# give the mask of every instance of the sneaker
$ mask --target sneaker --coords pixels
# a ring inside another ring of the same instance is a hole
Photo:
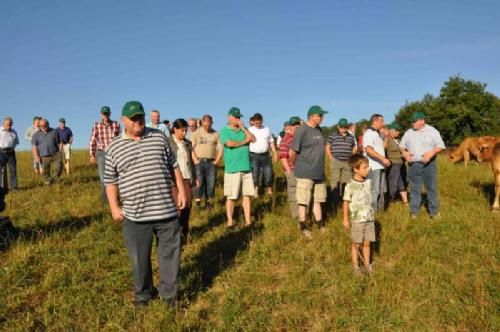
[[[360,277],[362,274],[362,272],[359,266],[354,266],[353,268],[353,272],[355,276]]]
[[[364,267],[364,273],[369,274],[373,274],[373,266],[371,263],[368,267]]]
[[[205,207],[205,208],[210,210],[212,207],[211,203],[210,202],[206,202]]]
[[[201,201],[195,201],[195,206],[197,210],[199,210],[203,209],[201,205]]]
[[[417,218],[417,214],[410,214],[410,218],[413,220],[416,220]]]
[[[319,231],[323,234],[327,232],[326,231],[325,222],[323,221],[319,221],[318,223],[317,221],[317,226]]]
[[[430,215],[430,218],[436,220],[441,220],[441,216],[440,213],[436,213],[438,214]]]
[[[300,228],[301,232],[307,240],[308,239],[312,239],[312,234],[308,227],[305,223],[300,223]]]

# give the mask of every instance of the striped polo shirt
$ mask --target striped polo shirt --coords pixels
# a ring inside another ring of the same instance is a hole
[[[125,131],[119,136],[114,139],[106,149],[104,184],[109,185],[117,184],[119,190],[124,216],[128,219],[135,222],[143,222],[163,220],[177,217],[177,210],[171,190],[173,179],[172,170],[179,166],[168,142],[168,138],[159,130],[146,127],[142,138],[138,142],[126,135]]]
[[[335,159],[342,161],[348,161],[352,155],[353,149],[356,146],[355,137],[348,133],[344,136],[338,133],[335,133],[328,136],[327,143],[329,146],[330,150],[333,155]]]

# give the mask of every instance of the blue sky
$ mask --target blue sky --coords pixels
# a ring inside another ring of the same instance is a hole
[[[117,1],[95,0],[69,1],[35,1],[3,0],[0,4],[0,86],[1,116],[13,116],[15,127],[22,136],[34,115],[45,116],[55,126],[59,117],[64,116],[75,134],[75,147],[86,147],[92,123],[98,119],[101,105],[110,105],[113,119],[118,119],[123,105],[128,100],[140,100],[147,110],[158,108],[165,119],[213,114],[216,129],[224,125],[228,108],[238,105],[246,118],[256,112],[262,113],[267,124],[275,132],[279,132],[282,122],[292,115],[304,116],[309,106],[319,104],[330,112],[325,119],[325,125],[331,125],[342,116],[355,121],[382,112],[389,122],[404,102],[419,99],[426,93],[438,94],[443,82],[455,74],[487,83],[490,92],[500,95],[500,24],[498,19],[500,1],[297,1],[243,0],[189,1]],[[26,149],[29,143],[23,139],[21,148]]]

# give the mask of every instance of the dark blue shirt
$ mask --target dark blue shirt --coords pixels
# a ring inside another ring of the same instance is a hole
[[[47,133],[40,130],[35,133],[32,138],[32,145],[36,146],[38,150],[40,157],[46,157],[51,156],[60,151],[59,148],[60,141],[57,132],[51,128],[48,128]]]
[[[62,144],[66,144],[70,143],[71,139],[73,136],[71,129],[68,127],[63,128],[65,129],[61,129],[59,126],[56,130],[57,133],[59,137],[59,139]]]

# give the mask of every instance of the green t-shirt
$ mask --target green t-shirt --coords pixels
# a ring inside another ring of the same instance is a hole
[[[225,173],[247,172],[251,170],[251,166],[249,154],[249,145],[247,144],[239,147],[231,148],[227,147],[225,143],[229,140],[237,142],[245,141],[245,133],[239,128],[235,130],[231,127],[225,126],[219,133],[220,140],[224,147],[223,156],[224,163],[225,167]]]

